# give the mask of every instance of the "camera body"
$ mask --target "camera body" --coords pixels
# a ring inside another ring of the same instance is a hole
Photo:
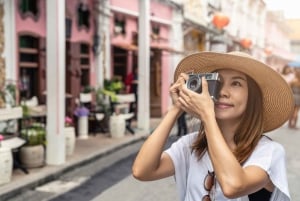
[[[220,88],[220,78],[218,73],[200,73],[198,74],[189,74],[189,78],[186,83],[187,88],[198,93],[201,93],[202,91],[202,82],[201,78],[204,76],[206,78],[208,85],[208,89],[209,93],[213,99],[214,100],[216,100],[218,97],[219,92]]]

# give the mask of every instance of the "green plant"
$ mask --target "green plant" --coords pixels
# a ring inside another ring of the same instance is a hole
[[[106,79],[104,81],[104,89],[110,91],[117,93],[118,93],[124,88],[124,84],[123,83],[120,79],[121,78],[115,77],[111,79],[112,80]]]
[[[6,86],[6,90],[10,95],[11,93],[11,96],[15,102],[16,98],[16,85],[11,83],[8,83]]]
[[[23,118],[28,118],[29,116],[29,111],[30,113],[29,108],[27,105],[23,104],[22,106],[21,104],[23,114]]]
[[[96,90],[95,89],[96,95],[97,106],[99,106],[104,113],[109,116],[111,115],[111,102],[115,102],[117,101],[117,97],[116,94],[117,94],[122,90],[124,89],[124,84],[119,77],[116,76],[111,79],[105,79],[104,82],[103,88],[101,87]]]
[[[0,97],[5,103],[10,105],[11,106],[16,106],[17,102],[16,104],[16,91],[17,89],[16,85],[11,82],[13,81],[8,80],[5,85],[1,88],[0,93]]]
[[[95,91],[94,87],[90,86],[91,85],[87,85],[83,87],[82,93],[90,93]]]
[[[41,145],[45,145],[46,141],[46,130],[44,124],[38,123],[32,123],[31,126],[27,127],[28,128],[23,128],[21,131],[21,137],[26,140],[26,144],[24,145],[28,146]]]
[[[111,97],[109,96],[114,97],[116,97],[115,93],[113,92],[108,91],[102,88],[98,88],[96,91],[96,101],[98,108],[100,108],[101,111],[107,115],[110,115],[110,110],[111,110],[110,106],[109,101],[105,99],[106,96]]]

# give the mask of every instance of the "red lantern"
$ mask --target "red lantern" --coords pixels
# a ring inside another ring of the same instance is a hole
[[[229,24],[230,20],[229,17],[222,13],[218,12],[219,13],[215,13],[214,17],[213,15],[213,19],[212,21],[215,26],[219,29],[222,29]]]
[[[248,49],[249,48],[251,47],[252,43],[251,39],[250,39],[245,38],[241,40],[240,43],[243,47]]]

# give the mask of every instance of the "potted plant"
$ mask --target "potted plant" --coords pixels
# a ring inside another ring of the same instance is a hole
[[[40,167],[44,165],[45,161],[45,152],[46,136],[46,132],[45,125],[41,123],[34,122],[29,125],[28,126],[21,129],[21,137],[26,141],[25,145],[20,148],[20,160],[24,167],[31,168]]]
[[[124,84],[121,80],[120,77],[115,77],[111,80],[104,80],[104,88],[102,92],[105,96],[109,97],[109,105],[110,109],[109,120],[109,129],[111,137],[117,137],[115,138],[123,137],[125,133],[126,122],[122,115],[119,115],[118,112],[114,112],[115,104],[117,101],[117,94],[121,93],[124,89]]]
[[[91,93],[95,91],[94,87],[90,86],[91,85],[87,85],[83,87],[82,92],[83,93]]]
[[[75,129],[73,125],[73,119],[71,117],[67,116],[65,118],[65,125],[64,129],[65,139],[65,152],[67,156],[69,156],[73,154],[75,147]]]

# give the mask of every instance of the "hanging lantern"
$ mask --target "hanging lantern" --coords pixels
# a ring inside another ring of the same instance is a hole
[[[245,38],[241,40],[240,43],[242,46],[242,47],[247,48],[247,49],[251,47],[252,43],[251,39],[249,39]]]
[[[264,51],[267,56],[271,55],[273,51],[272,47],[266,47],[264,50]]]
[[[229,24],[230,20],[229,17],[222,13],[218,12],[214,14],[213,19],[212,21],[216,28],[217,27],[218,29],[222,29]]]

